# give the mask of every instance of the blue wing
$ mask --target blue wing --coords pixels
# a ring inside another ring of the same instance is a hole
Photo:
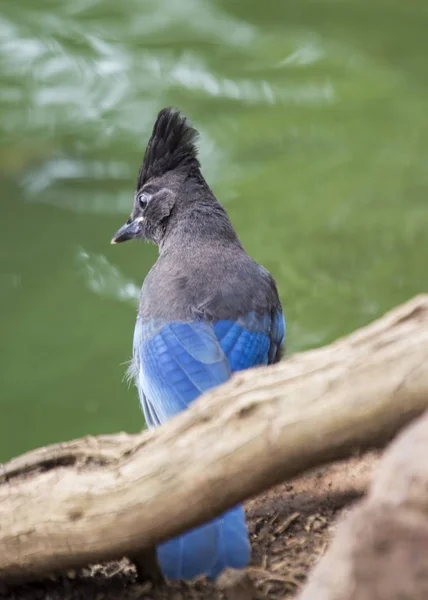
[[[284,341],[285,335],[285,322],[282,311],[275,311],[261,316],[251,313],[234,321],[225,320],[217,322],[213,325],[214,332],[227,358],[232,372],[238,371],[260,365],[271,364],[275,359]]]
[[[136,363],[136,378],[143,410],[148,427],[154,427],[166,422],[169,418],[186,409],[190,403],[204,392],[230,378],[231,368],[211,326],[203,322],[185,323],[158,323],[137,321],[136,332],[134,339],[134,359]]]
[[[180,323],[166,323],[162,321],[137,321],[134,337],[134,360],[133,369],[147,425],[152,428],[160,425],[176,414],[184,410],[203,393],[227,380],[232,372],[272,362],[277,354],[286,332],[282,312],[260,316],[251,313],[237,321],[220,321],[213,324],[204,322]],[[203,573],[213,579],[226,568],[244,568],[250,559],[250,547],[243,508],[238,506],[210,522],[163,544],[158,547],[158,559],[165,576],[169,579],[190,579]]]

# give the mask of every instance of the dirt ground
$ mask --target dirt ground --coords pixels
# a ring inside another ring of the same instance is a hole
[[[305,581],[309,571],[324,553],[334,532],[338,517],[351,506],[354,501],[363,495],[370,481],[373,467],[377,462],[376,454],[369,454],[362,457],[324,467],[267,492],[248,502],[246,508],[253,553],[252,563],[243,579],[236,585],[231,587],[231,580],[225,576],[216,586],[201,580],[191,584],[170,584],[155,589],[150,582],[137,583],[134,566],[125,559],[120,562],[96,565],[78,572],[69,572],[65,575],[29,585],[0,590],[0,598],[10,600],[234,600],[292,599],[296,597]]]

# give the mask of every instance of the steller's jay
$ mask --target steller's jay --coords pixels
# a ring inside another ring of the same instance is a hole
[[[144,281],[133,340],[133,359],[130,370],[138,391],[147,426],[151,428],[159,426],[187,407],[204,392],[226,381],[233,372],[259,365],[273,364],[279,360],[285,335],[285,323],[275,283],[270,274],[246,254],[223,207],[217,201],[201,173],[196,146],[197,132],[181,114],[171,109],[163,109],[157,117],[139,173],[132,212],[126,224],[118,230],[111,243],[141,238],[158,244],[159,257]],[[190,579],[203,574],[213,580],[226,568],[244,568],[250,560],[250,546],[243,507],[238,506],[206,524],[160,545],[157,549],[157,558],[164,576],[170,580]]]

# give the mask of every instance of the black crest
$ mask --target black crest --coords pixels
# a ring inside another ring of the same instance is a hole
[[[198,133],[189,123],[187,119],[178,112],[171,108],[166,108],[160,111],[154,125],[152,134],[146,149],[143,162],[138,175],[137,189],[141,188],[149,179],[162,175],[169,171],[179,168],[195,169],[199,170],[200,165],[197,156],[196,142]]]

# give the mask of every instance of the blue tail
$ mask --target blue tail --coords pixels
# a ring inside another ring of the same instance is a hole
[[[157,547],[157,557],[163,573],[170,580],[188,580],[205,573],[208,578],[213,580],[226,568],[242,569],[248,564],[250,557],[250,546],[243,507],[239,506],[225,513],[220,517],[167,542]]]

